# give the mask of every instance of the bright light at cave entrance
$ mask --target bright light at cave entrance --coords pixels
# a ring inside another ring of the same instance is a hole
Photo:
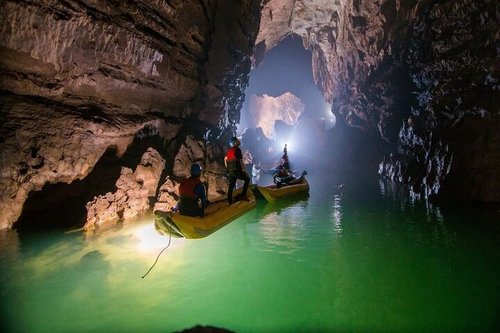
[[[290,136],[286,141],[278,142],[279,146],[278,146],[280,153],[283,153],[284,147],[286,143],[287,146],[287,152],[293,152],[294,146],[294,141],[293,141]]]

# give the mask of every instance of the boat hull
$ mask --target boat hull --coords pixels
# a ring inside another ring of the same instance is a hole
[[[204,217],[193,217],[182,215],[177,212],[154,211],[155,228],[161,234],[187,238],[192,239],[203,238],[211,234],[251,210],[255,208],[256,204],[255,198],[251,191],[247,192],[248,201],[243,200],[237,201],[230,205],[227,200],[227,196],[220,197],[207,207]],[[234,195],[239,195],[237,190]]]
[[[306,179],[304,177],[301,182],[297,184],[283,186],[278,189],[276,185],[260,186],[256,186],[256,188],[265,199],[270,202],[273,202],[286,197],[299,194],[307,194],[309,191],[309,185]]]

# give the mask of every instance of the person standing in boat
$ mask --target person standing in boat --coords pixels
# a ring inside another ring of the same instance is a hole
[[[195,163],[191,165],[191,171],[190,169],[191,176],[181,181],[179,188],[179,194],[180,198],[178,204],[179,213],[182,215],[193,216],[204,216],[204,209],[206,208],[207,204],[206,188],[200,179],[202,169],[199,163]]]
[[[288,171],[290,171],[290,164],[287,152],[287,144],[284,145],[283,154],[280,160],[280,165],[279,163],[278,169],[284,169]]]
[[[287,145],[286,143],[283,150],[283,154],[280,160],[280,162],[276,168],[276,172],[273,176],[273,180],[275,184],[276,184],[278,188],[282,186],[295,179],[294,175],[290,169],[290,164],[287,152]]]
[[[275,167],[274,169],[278,172],[280,171],[285,172],[291,172],[291,169],[289,160],[287,152],[287,144],[284,145],[283,154],[278,163]]]
[[[239,148],[241,144],[237,137],[232,137],[229,141],[230,148],[225,156],[224,161],[228,174],[229,185],[228,192],[228,201],[231,205],[233,201],[232,195],[237,181],[239,179],[244,181],[244,184],[242,192],[242,200],[248,201],[246,196],[247,192],[249,186],[250,178],[245,170],[245,167],[243,163],[243,158],[241,149]]]

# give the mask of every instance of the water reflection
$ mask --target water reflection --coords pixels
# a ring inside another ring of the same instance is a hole
[[[308,204],[307,196],[300,196],[289,199],[284,199],[278,202],[266,203],[260,212],[261,216],[259,224],[259,229],[263,239],[269,246],[268,250],[277,251],[284,253],[290,254],[300,249],[301,244],[305,237],[304,235],[306,227],[306,215]]]
[[[157,233],[154,227],[152,217],[133,224],[124,226],[121,230],[105,232],[96,237],[86,238],[79,234],[66,235],[63,239],[43,249],[38,253],[27,257],[23,263],[23,269],[32,273],[36,279],[42,279],[61,270],[75,269],[84,272],[94,271],[83,269],[93,265],[102,269],[106,267],[114,267],[105,280],[116,280],[121,279],[117,269],[122,263],[136,262],[137,266],[142,266],[138,273],[142,272],[143,268],[149,267],[160,250],[166,246],[170,239]],[[186,239],[172,238],[169,246],[172,250],[182,246]],[[169,259],[170,268],[175,264]]]
[[[334,194],[333,199],[330,211],[331,220],[334,227],[334,230],[337,235],[341,237],[343,229],[342,224],[342,195],[340,194]]]
[[[19,238],[16,230],[10,230],[4,229],[0,231],[0,259],[8,261],[14,261],[19,258],[20,244]]]
[[[410,196],[408,190],[402,184],[385,179],[380,179],[379,184],[380,193],[385,197],[392,201],[393,205],[399,207],[401,217],[404,221],[406,228],[406,232],[410,233],[418,242],[427,243],[431,242],[435,245],[446,247],[453,247],[456,241],[457,233],[450,229],[445,223],[445,218],[441,209],[438,205],[434,204],[428,200],[420,199],[416,199]],[[386,209],[394,214],[394,207],[387,207]],[[429,233],[433,237],[428,237]]]

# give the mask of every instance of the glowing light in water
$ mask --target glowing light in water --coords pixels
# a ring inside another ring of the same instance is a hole
[[[332,211],[331,212],[331,220],[333,223],[335,232],[340,236],[341,236],[343,231],[342,220],[342,211],[341,196],[339,195],[334,195]]]
[[[146,224],[141,226],[134,231],[134,235],[138,240],[137,245],[137,249],[143,252],[154,252],[160,250],[165,247],[168,243],[168,236],[160,235],[156,230],[153,222]],[[172,237],[170,247],[174,247],[184,242],[185,239]]]

